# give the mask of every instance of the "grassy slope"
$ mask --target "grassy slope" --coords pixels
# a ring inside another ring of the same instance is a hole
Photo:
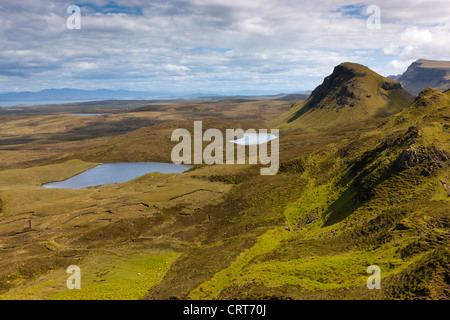
[[[304,190],[296,201],[292,201],[284,211],[285,218],[291,231],[284,230],[280,225],[269,228],[249,247],[243,251],[225,268],[218,271],[209,279],[196,286],[187,297],[194,298],[237,298],[241,299],[280,298],[324,298],[328,299],[355,298],[432,298],[437,299],[449,297],[448,284],[450,217],[450,198],[441,182],[449,182],[449,143],[450,97],[429,89],[414,105],[395,116],[377,129],[353,141],[330,145],[301,161],[302,175],[291,174],[304,182]],[[368,290],[365,285],[368,276],[364,270],[374,263],[382,269],[382,290]],[[412,145],[420,152],[409,168],[400,168],[397,161],[404,150]]]
[[[274,120],[272,124],[286,130],[298,128],[306,130],[319,130],[344,125],[354,122],[358,122],[375,117],[385,117],[397,113],[411,103],[412,96],[402,89],[386,90],[381,84],[386,83],[395,85],[396,81],[381,76],[364,66],[352,63],[343,63],[319,86],[307,100],[299,102],[291,107],[289,111]]]
[[[33,280],[25,286],[18,286],[4,295],[0,295],[0,299],[45,299],[68,300],[136,300],[146,293],[149,288],[160,280],[167,271],[170,265],[179,254],[175,252],[143,249],[137,251],[129,250],[127,251],[114,252],[114,250],[89,257],[83,262],[79,264],[81,271],[81,282],[82,290],[67,290],[66,281],[69,275],[62,270],[55,272]]]

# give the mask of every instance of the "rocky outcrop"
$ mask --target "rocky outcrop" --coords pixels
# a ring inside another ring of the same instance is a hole
[[[396,161],[396,166],[401,169],[407,169],[413,167],[419,163],[418,151],[417,150],[414,146],[410,146],[409,148],[403,151]]]
[[[402,87],[400,83],[396,82],[391,82],[385,81],[387,82],[382,82],[381,87],[382,89],[387,90],[397,90],[402,89]]]
[[[422,172],[424,176],[434,175],[441,170],[450,166],[450,154],[443,150],[440,150],[434,147],[428,149],[424,156],[424,160],[425,166]]]
[[[450,185],[444,181],[441,181],[441,184],[444,188],[447,193],[448,197],[450,197]]]
[[[430,87],[427,88],[421,91],[414,101],[414,106],[417,107],[426,107],[434,104],[444,98],[444,94]]]
[[[439,171],[450,166],[450,154],[443,150],[440,150],[433,146],[429,147],[411,145],[405,150],[399,156],[394,163],[397,168],[402,170],[412,168],[420,164],[422,171],[423,176],[435,175]]]

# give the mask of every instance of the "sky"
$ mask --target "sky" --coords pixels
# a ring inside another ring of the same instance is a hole
[[[383,0],[359,1],[329,0],[204,0],[144,1],[138,0],[118,1],[96,0],[84,1],[0,0],[0,92],[31,91],[54,88],[101,89],[123,89],[137,91],[149,91],[229,93],[260,93],[299,92],[314,89],[341,62],[349,61],[363,64],[384,76],[403,73],[409,64],[418,59],[450,60],[450,0],[405,0],[401,1]],[[68,29],[67,21],[72,15],[66,10],[71,4],[80,7],[80,29]],[[374,11],[367,11],[372,4],[379,8],[379,28],[373,28]]]

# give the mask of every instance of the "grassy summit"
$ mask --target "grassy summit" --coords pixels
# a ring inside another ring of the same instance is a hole
[[[413,97],[403,89],[399,83],[394,80],[383,77],[364,66],[355,63],[345,62],[335,67],[333,73],[324,79],[323,83],[316,88],[308,99],[294,105],[290,110],[274,121],[274,123],[284,129],[302,128],[308,130],[315,130],[333,127],[378,117],[385,117],[398,112],[410,104]]]

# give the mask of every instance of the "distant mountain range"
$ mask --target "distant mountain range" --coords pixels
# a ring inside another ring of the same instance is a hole
[[[89,90],[66,88],[60,89],[45,89],[38,92],[25,91],[23,92],[12,92],[0,94],[1,99],[5,100],[9,98],[10,99],[15,99],[19,98],[28,99],[40,99],[38,98],[46,99],[50,98],[65,99],[69,100],[85,98],[98,98],[98,97],[111,99],[116,98],[137,98],[147,96],[155,96],[155,93],[147,92],[134,91],[122,90],[113,90],[103,89],[93,90]],[[165,95],[168,93],[160,93],[160,95]]]
[[[403,74],[395,76],[389,76],[389,78],[396,80],[410,93],[416,95],[429,86],[442,92],[450,88],[450,61],[443,61],[419,59],[411,64]]]
[[[47,89],[36,92],[16,92],[0,93],[0,106],[10,106],[22,104],[27,105],[52,104],[106,100],[143,100],[166,99],[189,99],[214,100],[230,98],[252,98],[259,97],[263,99],[273,99],[282,98],[294,100],[296,97],[299,101],[306,93],[300,93],[292,94],[282,93],[274,95],[269,95],[265,92],[261,91],[237,91],[224,95],[200,92],[194,93],[170,92],[153,92],[103,89],[95,90],[86,90],[78,89],[65,88],[61,89]]]
[[[259,99],[275,99],[289,101],[305,100],[311,94],[307,91],[292,93],[269,94],[265,91],[253,90],[241,90],[220,94],[198,92],[194,93],[178,92],[161,92],[99,89],[95,90],[89,90],[66,88],[61,89],[47,89],[36,92],[16,92],[0,93],[0,106],[12,106],[21,104],[28,105],[53,104],[106,100],[143,100],[166,99],[185,99],[212,100],[248,98]],[[419,59],[411,64],[403,74],[389,76],[382,81],[387,83],[390,79],[398,81],[404,89],[413,95],[417,95],[429,86],[442,92],[450,88],[450,61],[443,61]],[[336,97],[341,103],[352,100],[348,105],[365,103],[371,93],[367,93],[365,98],[352,83],[350,87],[342,88],[341,97]],[[308,107],[318,99],[316,91],[312,101],[308,103]],[[362,72],[372,76],[374,72],[368,69]],[[352,98],[352,92],[359,95],[357,99]],[[349,88],[348,97],[342,97]],[[323,100],[334,104],[334,98],[330,100]],[[375,94],[374,99],[378,98],[379,94]],[[320,87],[322,91],[328,88]],[[375,82],[380,83],[380,78]],[[350,117],[354,117],[353,111]],[[341,68],[346,66],[342,63]],[[336,74],[332,73],[338,78]]]

